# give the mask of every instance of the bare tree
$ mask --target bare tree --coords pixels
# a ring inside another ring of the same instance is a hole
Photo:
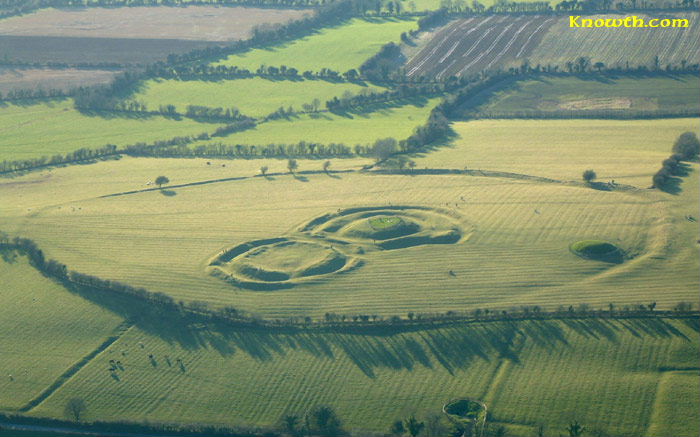
[[[84,416],[87,409],[86,405],[84,400],[80,398],[71,398],[66,404],[64,412],[67,417],[79,423]]]

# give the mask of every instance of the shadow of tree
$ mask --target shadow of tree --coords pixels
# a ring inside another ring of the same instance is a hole
[[[304,329],[286,327],[270,328],[237,327],[203,322],[174,311],[167,312],[127,297],[119,296],[65,283],[68,290],[125,318],[145,332],[186,350],[211,349],[223,356],[243,353],[260,362],[272,361],[291,352],[303,352],[319,358],[333,360],[346,357],[369,378],[375,378],[377,369],[412,370],[417,367],[442,368],[453,374],[458,370],[468,368],[476,362],[506,359],[519,364],[521,346],[526,343],[543,350],[568,349],[578,336],[619,345],[625,336],[677,339],[692,341],[678,326],[683,323],[696,332],[700,332],[700,320],[689,319],[674,323],[664,318],[631,316],[627,318],[581,317],[557,319],[536,318],[516,321],[510,320],[474,322],[435,327],[377,326],[351,331]]]

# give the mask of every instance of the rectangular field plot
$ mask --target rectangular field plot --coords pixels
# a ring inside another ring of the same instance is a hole
[[[593,63],[602,62],[609,66],[617,66],[624,67],[627,62],[632,66],[643,65],[653,67],[657,55],[660,68],[665,68],[666,64],[679,65],[684,62],[688,64],[696,63],[700,56],[700,40],[694,36],[700,32],[700,12],[679,12],[677,13],[665,13],[662,17],[642,14],[638,16],[646,20],[654,18],[678,18],[689,19],[689,28],[629,28],[625,29],[611,28],[600,28],[592,30],[587,28],[569,28],[569,17],[561,17],[548,31],[537,46],[528,56],[531,65],[548,64],[564,66],[566,62],[573,62],[580,56],[588,57]],[[619,18],[618,16],[602,15],[595,15],[586,18],[596,19],[601,18]]]
[[[193,143],[191,147],[202,145],[222,143],[228,145],[243,144],[247,145],[292,144],[301,141],[323,143],[321,144],[342,143],[351,147],[357,144],[368,145],[379,139],[391,137],[401,140],[411,135],[416,127],[424,124],[434,106],[438,103],[440,99],[420,99],[412,103],[403,102],[402,106],[389,106],[366,113],[355,113],[349,112],[341,115],[328,112],[301,115],[260,124],[256,128],[239,132],[223,137],[201,142]]]
[[[319,404],[333,407],[347,429],[361,435],[383,432],[398,416],[439,414],[443,405],[452,398],[468,397],[487,401],[491,419],[532,435],[539,423],[544,424],[549,435],[557,435],[568,426],[572,409],[580,422],[617,435],[642,435],[650,419],[661,374],[656,369],[673,363],[668,357],[679,352],[691,357],[699,352],[697,326],[692,320],[604,320],[592,318],[567,322],[546,320],[510,323],[482,323],[390,335],[361,335],[305,333],[286,334],[189,328],[183,325],[177,333],[165,324],[160,331],[156,320],[147,331],[132,329],[31,414],[59,416],[66,401],[78,393],[86,399],[90,418],[146,420],[153,422],[179,422],[183,416],[198,423],[274,426],[286,414],[302,415]],[[108,359],[120,358],[124,368],[116,382],[107,371]],[[682,395],[688,391],[681,386],[667,386],[668,395]],[[682,423],[684,417],[669,410],[667,418]],[[640,364],[639,356],[648,357]]]
[[[0,261],[0,277],[2,281],[0,288],[0,361],[0,410],[11,411],[19,409],[36,397],[72,366],[95,349],[110,336],[122,321],[119,317],[104,309],[83,299],[43,276],[30,265],[25,258],[2,250]]]
[[[100,70],[66,69],[21,69],[0,67],[0,93],[6,94],[10,91],[16,90],[37,89],[49,90],[54,89],[69,90],[81,86],[87,86],[97,84],[105,84],[110,82],[117,73],[116,71]]]
[[[416,20],[391,18],[363,19],[355,18],[344,24],[329,28],[325,28],[309,36],[298,39],[285,44],[272,46],[232,55],[216,64],[241,67],[251,70],[255,70],[262,65],[279,67],[283,65],[295,68],[301,72],[308,70],[317,72],[322,68],[328,68],[342,73],[351,69],[356,69],[367,59],[374,55],[385,44],[392,41],[398,42],[402,33],[417,28]]]
[[[248,38],[255,25],[283,23],[304,17],[312,12],[295,9],[281,9],[236,7],[197,6],[177,7],[129,7],[103,8],[99,7],[64,9],[42,9],[29,14],[8,18],[0,21],[0,35],[93,38],[125,38],[144,39],[214,41],[228,41]]]
[[[609,120],[481,120],[454,123],[453,128],[459,136],[450,144],[417,159],[418,167],[495,170],[572,181],[580,181],[582,172],[587,169],[595,170],[600,181],[607,182],[613,180],[617,183],[633,185],[640,188],[650,187],[652,175],[661,167],[661,162],[669,156],[675,139],[683,132],[697,130],[698,123],[696,119],[677,119],[613,121]]]
[[[335,83],[319,80],[289,81],[276,81],[258,78],[231,80],[207,81],[150,80],[143,84],[142,89],[130,99],[145,103],[149,108],[156,109],[161,105],[173,104],[184,114],[188,105],[199,105],[211,107],[237,108],[245,115],[255,117],[263,117],[282,107],[286,110],[290,107],[301,112],[304,104],[311,104],[314,99],[318,99],[322,110],[326,101],[345,93],[358,94],[363,91],[379,91],[383,89],[371,85],[365,86],[349,83]]]
[[[422,76],[442,78],[475,74],[481,71],[499,68],[516,59],[527,59],[549,28],[557,19],[550,16],[532,16],[528,15],[516,17],[494,15],[487,17],[475,17],[453,21],[439,29],[428,41],[417,48],[410,50],[409,58],[404,68],[409,76]]]
[[[603,114],[608,110],[611,114],[630,112],[657,113],[661,115],[689,111],[700,113],[700,85],[695,76],[689,75],[670,76],[664,77],[632,78],[628,77],[607,77],[586,79],[574,77],[543,77],[536,79],[516,82],[496,92],[484,103],[475,108],[470,108],[475,102],[465,102],[464,110],[476,112],[480,116],[495,118],[526,116],[532,114],[539,116],[569,114],[573,115],[577,112]]]
[[[163,140],[184,135],[194,135],[215,130],[220,124],[199,123],[187,118],[177,120],[156,116],[140,118],[124,118],[108,114],[96,115],[84,115],[74,109],[71,100],[63,100],[44,103],[24,105],[6,104],[0,106],[0,140],[2,144],[0,151],[0,160],[11,160],[36,158],[71,152],[81,148],[98,148],[110,143],[119,146],[140,142],[151,142],[155,140]]]
[[[651,437],[670,435],[700,435],[700,428],[697,422],[692,419],[700,407],[700,389],[698,382],[700,375],[700,368],[695,370],[675,371],[664,371],[658,384],[658,389],[650,426],[647,435]],[[697,361],[693,361],[693,365],[697,366]]]
[[[409,76],[423,76],[440,78],[476,74],[483,70],[506,69],[510,67],[519,67],[525,59],[530,65],[555,66],[564,71],[568,62],[573,64],[579,57],[585,57],[593,63],[601,62],[610,67],[624,67],[628,61],[630,66],[644,65],[653,66],[656,55],[661,69],[670,64],[677,66],[684,62],[688,64],[700,56],[700,42],[692,36],[698,33],[698,14],[690,12],[667,14],[670,18],[687,18],[691,25],[687,28],[674,28],[652,29],[647,28],[607,29],[569,28],[569,17],[537,16],[528,15],[516,17],[506,16],[473,17],[454,21],[442,27],[427,41],[415,49],[407,49],[408,59],[405,68]],[[601,15],[589,17],[593,19],[616,17]],[[655,17],[640,15],[643,19],[650,19]]]

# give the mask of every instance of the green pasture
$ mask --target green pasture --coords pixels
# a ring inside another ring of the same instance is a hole
[[[134,143],[169,139],[177,136],[196,135],[201,133],[214,131],[220,125],[196,122],[190,119],[175,120],[157,116],[132,116],[114,113],[84,114],[74,109],[71,100],[29,104],[4,104],[0,106],[0,160],[12,160],[38,158],[44,156],[50,157],[56,154],[64,154],[82,148],[94,149],[110,144],[121,146]]]
[[[256,128],[238,132],[226,136],[193,143],[190,147],[202,145],[222,143],[228,145],[242,144],[247,145],[292,144],[302,141],[326,144],[341,143],[351,147],[357,144],[370,145],[378,139],[392,137],[398,140],[404,139],[411,135],[415,128],[424,124],[434,106],[438,103],[439,99],[418,99],[391,105],[376,107],[370,112],[348,112],[339,114],[328,112],[299,115],[259,124]]]
[[[341,73],[351,69],[357,69],[366,60],[378,52],[383,45],[389,42],[399,42],[401,33],[416,29],[416,20],[412,18],[356,18],[336,26],[322,29],[309,36],[296,39],[286,43],[252,50],[247,52],[231,55],[213,65],[236,66],[254,71],[262,65],[279,67],[283,65],[295,68],[301,72],[309,70],[315,72],[325,67]]]
[[[420,418],[440,413],[443,404],[453,398],[468,397],[486,401],[492,422],[505,424],[511,435],[532,435],[541,423],[549,435],[559,435],[571,421],[577,420],[590,429],[598,429],[616,435],[643,435],[653,422],[673,423],[674,436],[691,436],[694,428],[684,414],[691,411],[664,408],[670,395],[688,395],[688,407],[697,406],[697,385],[667,384],[665,368],[688,365],[698,353],[698,327],[696,319],[652,319],[606,320],[594,319],[564,321],[492,322],[392,334],[364,335],[304,333],[290,334],[193,328],[182,324],[177,330],[151,319],[147,328],[131,330],[30,414],[38,416],[58,416],[67,400],[78,395],[85,399],[88,419],[180,422],[185,416],[189,422],[274,427],[284,414],[302,414],[319,405],[330,405],[337,411],[345,427],[357,434],[386,432],[393,421],[415,414]],[[115,380],[107,370],[109,359],[120,359],[124,368]]]
[[[0,410],[14,411],[22,407],[47,388],[72,366],[95,349],[112,334],[122,321],[120,317],[71,293],[61,286],[43,276],[30,265],[25,257],[6,250],[0,250],[0,276],[2,284],[0,288],[0,354]]]
[[[370,85],[360,85],[352,83],[336,83],[320,80],[302,80],[298,81],[278,80],[270,80],[256,77],[233,80],[207,81],[190,81],[155,79],[145,82],[140,91],[131,98],[146,104],[148,108],[155,110],[164,105],[175,105],[179,112],[185,113],[188,105],[198,105],[211,107],[236,108],[245,115],[255,117],[263,117],[282,107],[286,110],[290,107],[298,111],[303,111],[303,104],[310,104],[317,98],[320,102],[320,108],[325,109],[325,102],[336,96],[340,97],[347,93],[356,95],[362,92],[381,91],[382,88]]]
[[[622,77],[618,78],[605,76],[585,78],[581,77],[548,77],[516,82],[491,96],[487,102],[477,108],[480,113],[494,114],[495,116],[531,112],[550,112],[555,113],[564,111],[591,110],[603,111],[608,110],[669,111],[694,110],[700,112],[700,86],[696,76],[686,75],[663,77]]]
[[[526,304],[554,308],[562,304],[586,303],[601,307],[656,301],[660,307],[670,307],[683,300],[693,300],[697,289],[698,254],[694,249],[693,224],[684,217],[696,214],[697,198],[692,173],[682,181],[677,195],[648,191],[606,191],[562,183],[529,181],[516,177],[448,175],[382,175],[357,173],[323,174],[320,161],[301,162],[297,175],[254,176],[258,166],[269,163],[264,160],[247,161],[245,171],[199,160],[144,160],[143,168],[127,159],[78,169],[74,167],[17,178],[0,186],[0,193],[5,199],[0,227],[36,240],[48,255],[79,271],[122,281],[188,301],[207,301],[211,306],[228,305],[267,317],[310,316],[322,317],[326,312],[385,315],[481,308],[500,308]],[[298,227],[316,217],[347,207],[405,205],[450,211],[463,240],[452,244],[419,244],[400,250],[367,249],[359,255],[365,264],[352,271],[327,277],[324,281],[271,292],[241,289],[208,274],[205,267],[211,258],[229,247],[260,239],[294,236]],[[582,240],[606,240],[623,249],[630,259],[621,264],[584,260],[570,252],[569,245]],[[169,175],[172,182],[163,192],[156,190],[114,197],[98,197],[147,187],[145,182],[159,174]],[[189,178],[185,166],[176,171],[181,162],[200,166]],[[207,180],[221,182],[179,187],[172,186]],[[316,170],[318,174],[304,174],[304,170]],[[248,178],[227,181],[242,174]],[[89,185],[83,193],[74,188]],[[269,220],[274,211],[284,212]]]

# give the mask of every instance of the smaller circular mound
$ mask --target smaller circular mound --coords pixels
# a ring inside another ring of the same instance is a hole
[[[417,223],[405,217],[386,215],[378,215],[362,220],[362,219],[352,222],[345,228],[343,233],[348,237],[369,240],[386,240],[405,236],[417,233],[421,230],[421,226]]]
[[[569,249],[575,254],[583,258],[613,263],[621,263],[624,259],[624,252],[615,245],[609,242],[601,240],[582,240],[572,244]]]
[[[443,411],[447,416],[448,419],[456,425],[465,430],[470,430],[469,435],[473,435],[479,428],[483,429],[486,419],[486,407],[484,403],[469,399],[458,399],[449,402],[443,406]]]

